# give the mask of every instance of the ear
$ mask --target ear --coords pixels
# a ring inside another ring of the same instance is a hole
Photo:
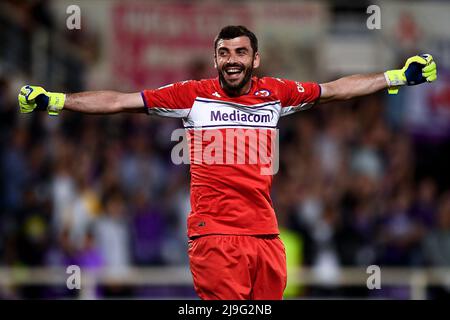
[[[217,62],[216,57],[215,55],[213,60],[214,62],[214,68],[217,69]]]
[[[260,63],[260,56],[258,52],[257,53],[256,51],[255,56],[253,60],[253,68],[255,69],[259,67]]]

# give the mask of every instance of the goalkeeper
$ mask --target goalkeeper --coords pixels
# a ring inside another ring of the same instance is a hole
[[[409,58],[403,68],[382,73],[351,75],[327,83],[301,82],[269,77],[258,78],[253,76],[254,70],[261,64],[257,38],[253,32],[242,26],[227,26],[222,29],[214,40],[214,61],[219,77],[197,81],[183,81],[152,90],[145,90],[134,93],[123,93],[112,91],[101,91],[65,94],[45,91],[42,87],[26,85],[20,90],[19,99],[20,112],[27,113],[37,110],[43,110],[54,116],[66,110],[88,113],[109,114],[123,112],[138,112],[182,119],[192,149],[194,140],[193,135],[215,132],[227,136],[227,130],[241,129],[245,131],[275,132],[279,118],[324,102],[349,99],[371,94],[386,88],[393,95],[403,86],[409,86],[435,81],[437,77],[436,65],[431,55],[425,54]],[[267,163],[217,163],[191,159],[191,211],[188,218],[188,234],[190,267],[196,291],[201,299],[281,299],[286,285],[286,257],[270,195],[272,175],[261,173]],[[246,148],[246,160],[250,149],[256,147],[249,144]],[[205,149],[205,145],[195,147]]]

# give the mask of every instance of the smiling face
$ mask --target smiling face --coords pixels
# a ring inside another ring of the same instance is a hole
[[[215,54],[215,67],[218,71],[220,83],[225,92],[230,95],[235,96],[246,94],[250,89],[253,69],[259,66],[260,60],[258,52],[254,53],[250,43],[250,39],[246,36],[240,36],[232,39],[221,39],[217,42],[217,46]]]

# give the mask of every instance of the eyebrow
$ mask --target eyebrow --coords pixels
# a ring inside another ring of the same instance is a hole
[[[247,47],[239,47],[235,49],[235,51],[239,51],[242,50],[249,51]],[[226,50],[226,51],[230,51],[230,49],[226,47],[219,47],[217,50],[217,51]]]

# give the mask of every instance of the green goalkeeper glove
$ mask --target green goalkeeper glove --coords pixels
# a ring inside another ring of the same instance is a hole
[[[424,54],[411,57],[406,61],[405,65],[402,69],[398,70],[390,70],[385,72],[384,74],[389,87],[388,90],[389,94],[398,94],[399,86],[406,85],[415,85],[420,84],[426,82],[434,82],[437,78],[437,69],[436,64],[433,60],[433,57],[429,54]]]
[[[47,92],[43,87],[26,85],[22,87],[18,96],[18,99],[21,113],[29,113],[35,110],[46,110],[48,114],[54,116],[58,115],[64,106],[65,100],[65,94],[59,93]]]

